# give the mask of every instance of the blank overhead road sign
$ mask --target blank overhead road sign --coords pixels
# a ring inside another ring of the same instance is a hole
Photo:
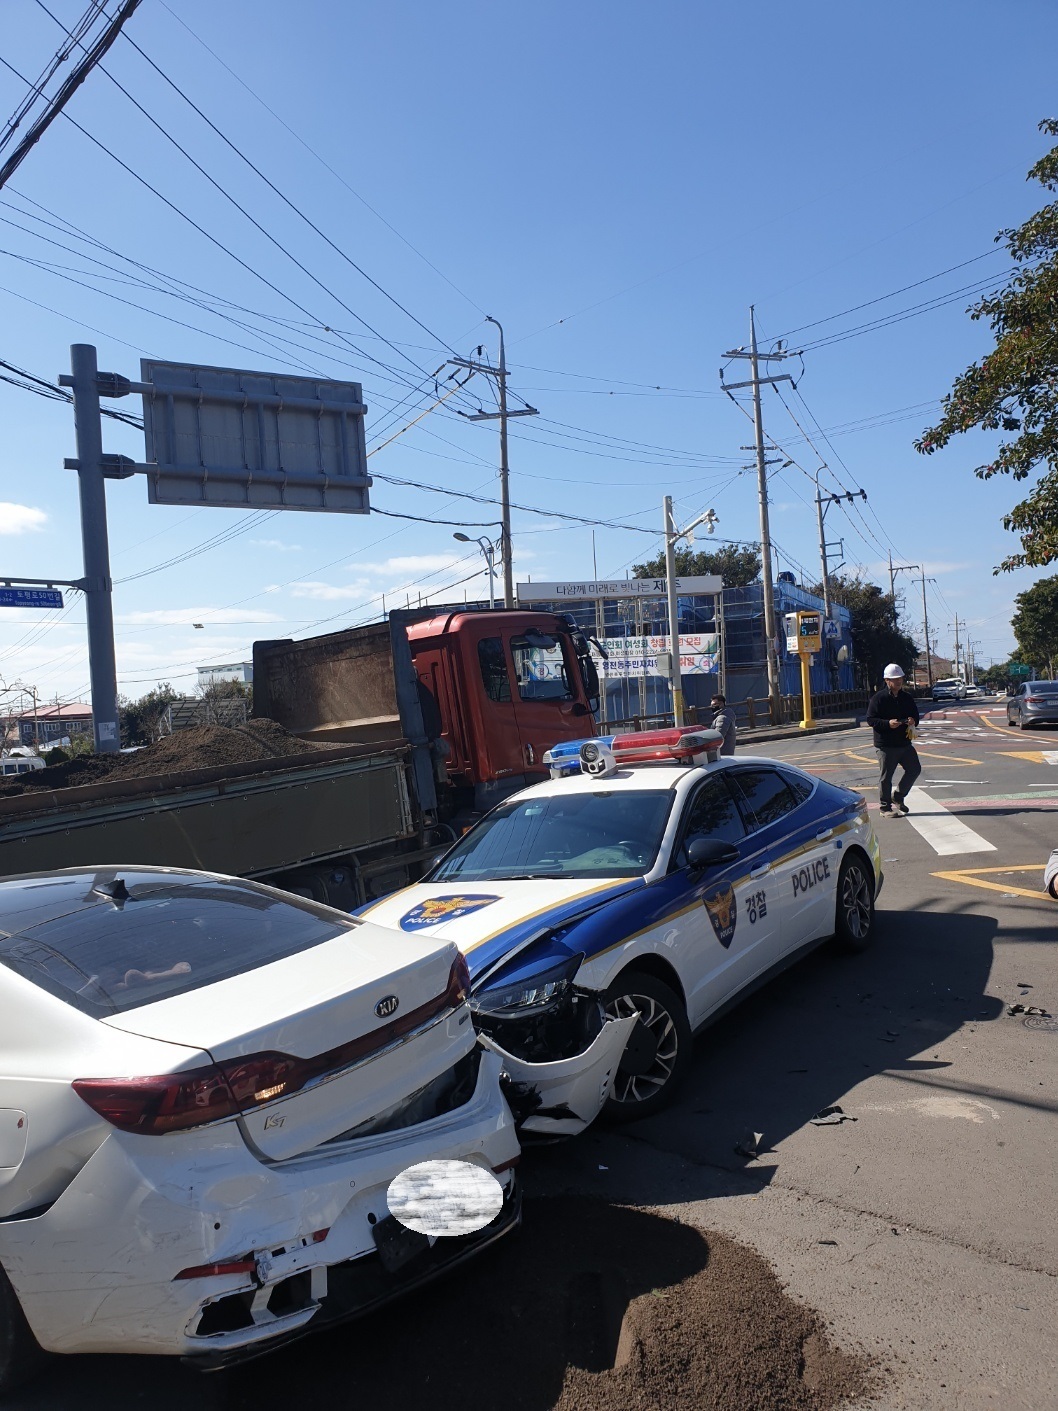
[[[362,389],[359,383],[327,381],[267,373],[141,360],[142,383],[133,388],[143,396],[147,464],[134,469],[147,473],[149,501],[155,503],[369,513],[370,505]]]

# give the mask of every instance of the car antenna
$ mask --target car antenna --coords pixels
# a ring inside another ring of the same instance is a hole
[[[98,882],[91,889],[93,893],[105,896],[119,905],[130,899],[131,895],[123,879],[118,876],[109,882]]]

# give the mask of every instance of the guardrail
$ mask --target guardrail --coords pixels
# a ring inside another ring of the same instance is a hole
[[[737,728],[750,730],[760,727],[796,723],[802,718],[802,699],[800,695],[785,695],[780,697],[779,719],[773,719],[768,698],[749,698],[727,704],[735,711]],[[870,697],[867,691],[823,692],[812,698],[813,713],[816,718],[853,714],[866,710]],[[669,712],[607,720],[600,728],[608,732],[622,730],[635,732],[672,727],[673,715]],[[687,724],[711,725],[713,713],[709,707],[691,707],[686,710]]]

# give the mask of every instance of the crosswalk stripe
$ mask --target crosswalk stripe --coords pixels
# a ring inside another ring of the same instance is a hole
[[[939,855],[953,855],[997,850],[995,846],[958,819],[952,816],[946,807],[923,790],[919,789],[913,793],[908,801],[909,814],[907,820],[934,850]]]

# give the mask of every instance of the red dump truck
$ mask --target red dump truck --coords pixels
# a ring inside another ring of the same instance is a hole
[[[250,876],[348,910],[414,880],[465,823],[506,795],[544,776],[543,754],[554,742],[593,734],[599,682],[587,640],[566,617],[536,611],[457,611],[434,614],[396,611],[381,623],[302,640],[262,641],[254,644],[254,716],[273,719],[297,736],[335,748],[196,771],[0,796],[0,876],[79,865],[153,863]]]

